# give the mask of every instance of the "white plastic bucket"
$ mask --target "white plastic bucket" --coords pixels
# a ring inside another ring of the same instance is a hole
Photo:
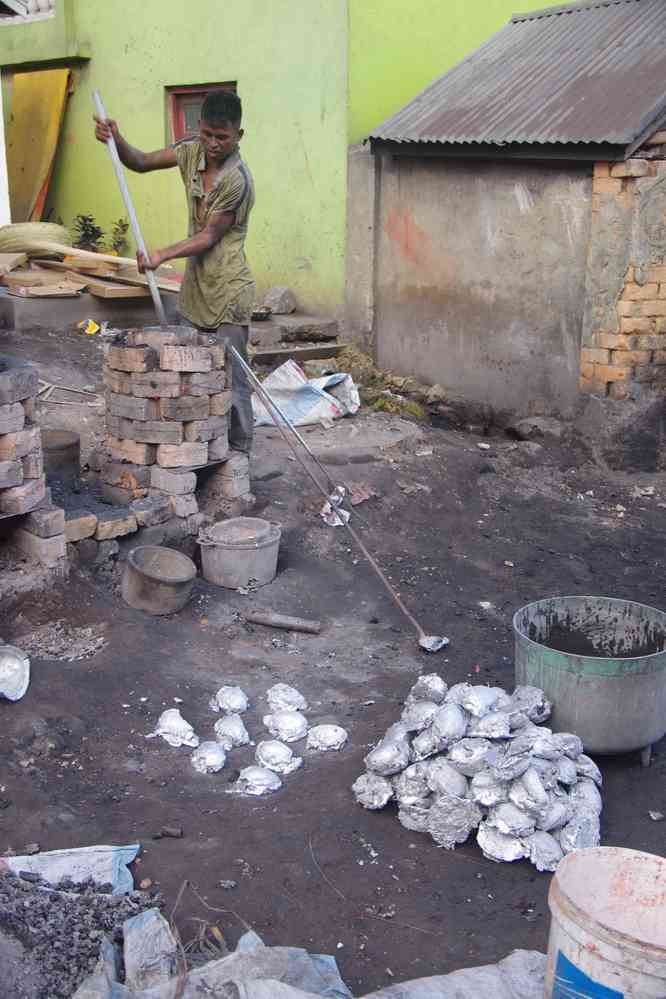
[[[202,575],[209,582],[226,588],[237,589],[250,585],[261,586],[273,581],[276,574],[281,531],[279,526],[258,518],[241,517],[228,520],[212,526],[201,532],[198,539],[202,553]]]
[[[552,880],[549,895],[551,921],[545,989],[545,999],[664,999],[666,995],[666,859],[637,851],[611,847],[600,847],[576,851],[562,859]]]

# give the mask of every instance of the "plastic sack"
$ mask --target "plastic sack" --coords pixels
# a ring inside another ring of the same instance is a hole
[[[509,799],[519,810],[538,816],[549,804],[548,794],[538,773],[535,769],[530,767],[524,774],[513,782],[509,790]]]
[[[530,766],[532,762],[531,747],[532,739],[524,741],[520,735],[494,754],[490,767],[496,779],[500,782],[514,780],[522,775]]]
[[[480,685],[470,686],[470,689],[462,699],[460,703],[463,708],[476,718],[482,718],[495,708],[498,698],[498,689]]]
[[[459,843],[465,842],[473,830],[477,828],[482,818],[482,813],[476,804],[468,799],[462,799],[450,794],[442,794],[437,796],[428,812],[427,830],[438,845],[446,849],[452,849]]]
[[[214,726],[214,732],[216,740],[228,751],[234,748],[249,744],[250,740],[250,736],[240,715],[238,714],[228,714],[219,719]]]
[[[392,783],[385,778],[373,773],[364,773],[358,777],[351,787],[357,802],[363,807],[369,810],[379,810],[384,808],[393,797],[394,791]]]
[[[524,812],[511,802],[507,802],[494,807],[487,816],[487,823],[503,834],[520,838],[529,836],[535,831],[536,825],[535,817]]]
[[[307,735],[308,725],[306,717],[296,710],[282,710],[263,716],[263,723],[273,737],[282,742],[290,743],[301,740]]]
[[[306,745],[306,749],[323,752],[327,751],[338,751],[342,749],[348,740],[348,734],[346,730],[340,726],[335,724],[322,724],[313,727],[309,730]]]
[[[296,362],[289,359],[268,375],[263,384],[293,426],[302,426],[330,421],[356,413],[361,406],[357,387],[348,373],[336,373],[310,380]],[[273,418],[255,392],[252,398],[255,426],[273,425]]]
[[[508,800],[508,785],[503,782],[498,782],[492,773],[488,770],[484,770],[474,775],[471,780],[470,789],[469,793],[472,800],[486,808],[491,808]]]
[[[551,711],[551,705],[545,696],[544,692],[538,688],[527,685],[519,685],[515,689],[510,699],[510,704],[506,709],[510,715],[522,714],[535,723],[542,723],[550,717]]]
[[[255,758],[258,765],[283,775],[291,773],[302,766],[303,761],[301,757],[295,757],[289,746],[277,740],[260,741],[256,748]]]
[[[423,700],[418,700],[411,703],[407,703],[402,712],[400,720],[408,732],[421,732],[429,726],[438,710],[438,704],[433,701]]]
[[[433,673],[431,674],[424,674],[419,677],[412,687],[408,695],[405,703],[408,704],[417,701],[430,701],[440,704],[444,701],[448,688],[446,682],[438,675]]]
[[[462,705],[462,701],[466,698],[473,688],[471,684],[465,682],[454,685],[450,687],[445,697],[445,703],[452,703]]]
[[[432,723],[433,730],[438,739],[439,748],[442,752],[455,742],[463,738],[467,732],[468,716],[459,705],[446,703],[438,709],[433,718]]]
[[[394,791],[394,798],[402,805],[408,805],[415,804],[427,798],[431,792],[428,782],[428,764],[419,762],[409,766],[399,774],[391,779]]]
[[[123,955],[125,970],[125,983],[128,989],[135,991],[152,988],[168,982],[176,975],[179,965],[178,945],[165,919],[157,909],[150,909],[126,920],[123,925]]]
[[[430,725],[429,728],[415,736],[412,741],[410,751],[410,759],[415,763],[423,761],[439,752],[439,737]]]
[[[150,739],[160,736],[172,747],[177,748],[184,746],[195,748],[199,745],[199,739],[190,723],[183,718],[178,708],[172,708],[164,711],[160,716],[155,730],[144,737]]]
[[[237,686],[222,686],[211,699],[210,706],[216,712],[222,711],[226,714],[239,714],[244,712],[248,709],[249,703],[247,696],[241,688]]]
[[[601,772],[596,763],[588,755],[582,754],[576,759],[577,772],[580,776],[590,778],[601,788],[603,781]]]
[[[0,648],[0,697],[13,702],[20,700],[26,694],[30,681],[30,660],[26,653],[17,647],[2,644]]]
[[[78,884],[89,880],[99,885],[112,884],[112,894],[121,895],[132,891],[134,887],[133,877],[128,867],[137,857],[140,847],[139,843],[122,846],[99,845],[50,851],[33,855],[11,856],[3,857],[0,866],[6,866],[17,874],[22,871],[38,875],[51,885],[57,885],[62,879],[69,878]]]
[[[562,756],[555,764],[555,768],[558,781],[565,785],[575,785],[578,780],[578,773],[575,761],[566,756]]]
[[[465,776],[444,758],[437,758],[423,765],[426,767],[427,783],[428,789],[438,795],[447,794],[462,798],[466,796],[468,789],[468,782]]]
[[[448,752],[447,757],[452,764],[465,776],[472,777],[485,768],[487,755],[493,746],[488,740],[483,739],[465,738],[456,743]]]
[[[308,707],[306,700],[302,694],[292,686],[282,683],[278,683],[270,687],[267,693],[267,700],[272,712],[284,710],[292,710],[305,711]]]
[[[486,858],[495,862],[511,862],[522,859],[528,856],[529,852],[528,848],[520,838],[502,833],[487,820],[480,824],[477,833],[477,842],[483,854]]]
[[[198,773],[207,774],[219,772],[225,766],[226,756],[224,748],[219,741],[204,741],[192,752],[191,761],[193,767]]]
[[[278,775],[273,771],[261,766],[249,766],[240,771],[239,779],[227,793],[237,793],[245,795],[259,796],[275,792],[281,788],[282,783]]]
[[[537,831],[525,840],[530,862],[541,872],[554,872],[563,856],[562,848],[556,839],[546,831]]]
[[[557,837],[564,853],[567,854],[575,850],[580,849],[600,846],[600,824],[599,815],[588,808],[578,808],[569,822],[558,831]]]
[[[583,744],[581,739],[577,735],[570,733],[558,733],[553,736],[560,747],[563,754],[575,761],[579,756],[583,754]]]
[[[594,781],[588,778],[583,778],[569,791],[569,799],[575,809],[583,809],[588,808],[600,815],[602,811],[603,807],[601,796],[597,786]]]
[[[533,743],[532,750],[533,755],[549,761],[556,761],[560,759],[563,754],[561,742],[557,737],[547,732],[543,732],[536,737]]]
[[[550,795],[549,803],[541,812],[537,818],[536,826],[539,831],[553,832],[561,828],[569,822],[573,815],[573,808],[567,795],[559,796]]]
[[[468,734],[472,737],[479,737],[491,739],[507,739],[510,735],[510,724],[508,715],[504,712],[500,711],[491,711],[482,717],[473,718],[469,725]]]
[[[367,769],[381,776],[391,776],[400,772],[408,765],[410,757],[410,747],[406,729],[398,722],[389,728],[383,738],[377,745],[365,758]]]

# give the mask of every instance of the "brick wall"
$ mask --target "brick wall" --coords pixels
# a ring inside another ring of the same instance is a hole
[[[639,397],[646,390],[666,391],[666,230],[663,226],[662,188],[666,187],[666,161],[631,159],[621,164],[597,163],[594,170],[591,231],[588,269],[591,278],[581,357],[581,390],[621,400]]]

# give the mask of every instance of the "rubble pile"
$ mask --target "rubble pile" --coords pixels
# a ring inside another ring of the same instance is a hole
[[[473,831],[485,856],[497,862],[527,858],[540,870],[553,871],[564,854],[580,848],[600,845],[601,775],[594,761],[584,754],[582,742],[575,734],[557,733],[543,725],[552,710],[541,689],[519,685],[511,696],[501,688],[461,683],[449,688],[437,674],[422,675],[409,692],[401,717],[364,759],[367,770],[352,786],[357,801],[366,809],[380,809],[395,800],[400,823],[410,830],[429,833],[438,845],[449,850],[466,841]]]

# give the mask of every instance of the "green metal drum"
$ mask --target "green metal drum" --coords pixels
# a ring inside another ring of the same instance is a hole
[[[553,705],[551,724],[554,731],[568,731],[579,734],[587,752],[605,754],[644,750],[644,762],[649,762],[649,748],[666,734],[666,612],[627,600],[590,596],[568,596],[545,599],[524,606],[514,616],[516,682],[542,688]]]

